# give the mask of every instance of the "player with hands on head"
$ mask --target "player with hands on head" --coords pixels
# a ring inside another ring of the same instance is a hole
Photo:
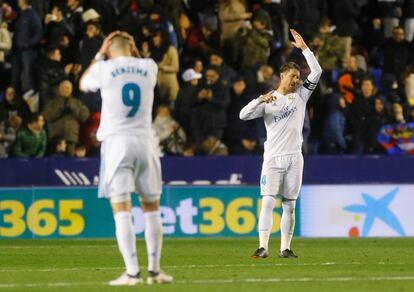
[[[145,226],[145,237],[148,260],[148,284],[161,283],[171,283],[173,278],[160,270],[160,262],[163,238],[161,216],[159,204],[162,189],[160,161],[152,130],[152,110],[158,69],[156,63],[152,59],[140,58],[133,38],[125,32],[115,31],[105,38],[101,47],[95,58],[80,80],[80,90],[95,92],[100,89],[102,100],[101,120],[97,134],[97,139],[102,142],[101,147],[101,155],[100,176],[98,197],[109,199],[114,215],[117,242],[126,267],[126,272],[116,279],[108,283],[112,285],[135,285],[143,282],[140,273],[136,248],[136,240],[131,210],[131,192],[139,194],[141,205],[144,212]]]
[[[292,29],[290,31],[293,37],[292,45],[301,50],[311,71],[302,85],[300,78],[299,66],[292,62],[285,63],[280,69],[280,84],[277,89],[264,94],[253,100],[241,110],[240,117],[243,121],[263,117],[267,134],[267,139],[264,146],[264,158],[260,182],[262,201],[258,224],[259,242],[259,247],[251,257],[255,258],[266,258],[269,254],[268,244],[273,224],[273,210],[275,206],[277,195],[281,195],[283,212],[280,225],[281,235],[281,243],[279,257],[284,258],[297,258],[290,247],[295,225],[295,208],[300,189],[302,183],[303,165],[302,144],[303,140],[302,133],[307,101],[315,88],[322,74],[322,70],[317,60],[299,33]]]

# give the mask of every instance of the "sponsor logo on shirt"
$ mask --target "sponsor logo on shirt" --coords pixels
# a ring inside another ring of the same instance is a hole
[[[287,107],[285,107],[280,115],[274,116],[274,120],[276,124],[277,123],[283,119],[287,118],[293,114],[298,109],[295,107],[290,109]]]

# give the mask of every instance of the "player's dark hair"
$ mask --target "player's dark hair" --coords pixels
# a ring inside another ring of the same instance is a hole
[[[280,69],[280,73],[283,73],[292,69],[294,69],[300,71],[300,69],[299,65],[294,62],[288,62],[283,65],[282,65]]]

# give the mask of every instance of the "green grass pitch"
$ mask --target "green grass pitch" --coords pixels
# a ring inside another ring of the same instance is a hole
[[[174,276],[174,284],[153,286],[141,285],[137,287],[109,287],[105,283],[123,273],[123,265],[114,239],[90,240],[0,240],[0,291],[181,291],[227,291],[362,291],[414,291],[414,238],[384,239],[294,239],[293,250],[301,257],[297,259],[278,259],[277,254],[278,238],[271,239],[270,258],[255,260],[249,257],[257,246],[257,240],[253,238],[212,239],[166,239],[164,243],[162,265],[164,270]],[[146,275],[146,257],[144,241],[140,238],[137,243],[140,263],[144,279]]]

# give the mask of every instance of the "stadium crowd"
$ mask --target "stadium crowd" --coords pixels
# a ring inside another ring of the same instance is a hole
[[[301,67],[301,72],[304,77],[308,69],[300,52],[292,47],[287,28],[294,28],[302,34],[317,57],[324,71],[319,85],[309,103],[303,131],[304,140],[303,151],[309,154],[409,154],[414,152],[414,0],[180,0],[70,0],[64,1],[42,0],[0,0],[0,157],[95,156],[99,154],[99,144],[95,136],[100,117],[100,93],[83,93],[78,90],[79,79],[98,51],[105,35],[115,30],[123,30],[134,36],[141,55],[156,60],[159,70],[155,96],[153,128],[159,141],[160,149],[165,155],[245,155],[262,153],[265,136],[263,121],[244,122],[239,119],[239,112],[250,100],[277,87],[279,66],[288,61],[296,61]]]

